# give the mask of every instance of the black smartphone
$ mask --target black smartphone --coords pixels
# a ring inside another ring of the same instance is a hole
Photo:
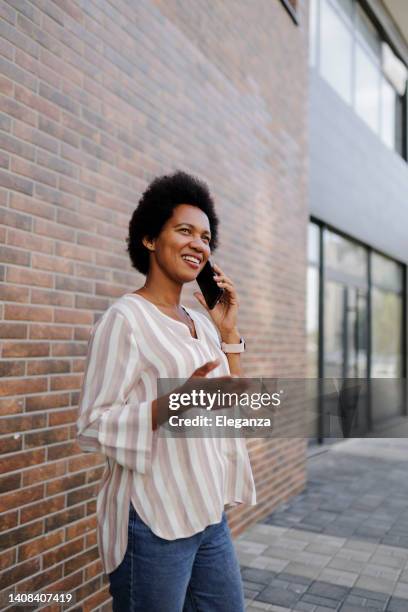
[[[204,267],[197,277],[196,280],[199,286],[207,304],[209,309],[213,309],[223,294],[224,290],[218,286],[216,282],[213,277],[215,271],[211,264],[208,259]]]

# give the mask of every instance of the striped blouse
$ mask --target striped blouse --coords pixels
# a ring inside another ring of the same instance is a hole
[[[221,520],[224,508],[242,503],[256,505],[256,493],[245,438],[224,438],[218,437],[186,438],[157,435],[160,429],[152,430],[151,404],[157,395],[157,378],[189,378],[194,370],[208,361],[220,358],[220,365],[209,373],[208,378],[230,374],[228,361],[221,349],[217,330],[210,319],[197,311],[184,307],[194,322],[197,338],[192,337],[187,326],[163,313],[159,308],[140,295],[129,292],[117,300],[105,312],[93,327],[89,341],[77,423],[77,438],[80,448],[87,452],[100,452],[107,457],[97,501],[97,541],[105,573],[111,573],[123,560],[127,548],[129,506],[131,501],[140,517],[156,535],[168,540],[190,536]]]

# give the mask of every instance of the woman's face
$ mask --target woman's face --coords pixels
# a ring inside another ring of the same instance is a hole
[[[157,238],[153,241],[155,260],[157,266],[175,281],[183,283],[195,280],[209,258],[211,253],[209,243],[211,236],[209,220],[206,214],[198,207],[188,204],[180,204],[173,209],[172,217],[166,222]]]

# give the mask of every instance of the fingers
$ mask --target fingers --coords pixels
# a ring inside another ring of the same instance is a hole
[[[221,269],[217,264],[213,264],[214,270],[218,273],[214,277],[215,281],[219,287],[225,289],[229,293],[230,297],[238,303],[238,299],[236,290],[233,281],[227,276],[223,273]]]
[[[192,376],[197,376],[202,377],[206,376],[209,372],[216,368],[220,363],[220,361],[221,360],[217,359],[212,361],[206,362],[206,363],[195,370]]]

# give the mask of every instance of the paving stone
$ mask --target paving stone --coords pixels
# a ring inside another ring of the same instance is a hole
[[[288,589],[288,588],[290,584],[288,581],[277,578],[275,578],[271,584],[270,586],[272,586],[275,588],[281,588]]]
[[[378,612],[378,609],[376,608],[365,606],[356,606],[345,604],[341,607],[341,612]]]
[[[373,611],[378,612],[384,612],[386,608],[386,602],[381,602],[377,600],[351,596],[348,596],[345,600],[341,608],[341,612],[345,609],[355,609],[361,612]]]
[[[268,544],[263,543],[263,544],[250,541],[241,541],[237,543],[236,542],[235,547],[237,553],[248,553],[254,555],[260,555],[268,548]]]
[[[396,569],[400,569],[404,567],[405,563],[404,559],[389,555],[379,554],[375,553],[370,560],[371,563],[381,565],[392,568]]]
[[[248,553],[241,552],[237,550],[236,552],[240,564],[249,566],[252,562],[253,561],[259,557],[259,555],[256,555]]]
[[[303,564],[295,562],[290,562],[285,568],[285,572],[309,578],[317,578],[321,571],[320,567]]]
[[[336,555],[338,552],[338,547],[334,545],[326,544],[323,542],[315,542],[307,545],[305,548],[305,552],[309,552],[332,556]]]
[[[350,587],[354,585],[359,576],[357,573],[348,572],[340,570],[332,569],[325,568],[319,575],[319,580],[339,585]]]
[[[358,606],[363,607],[366,601],[367,601],[366,598],[354,596],[353,595],[349,595],[344,599],[344,604]]]
[[[391,597],[391,598],[386,609],[387,611],[388,612],[407,612],[408,608],[408,600],[403,598]]]
[[[401,574],[399,578],[399,581],[406,583],[408,583],[408,570],[404,570]]]
[[[299,583],[293,583],[289,585],[288,589],[293,591],[294,592],[299,595],[301,595],[307,591],[308,587]]]
[[[300,596],[295,593],[286,589],[281,588],[272,586],[269,586],[264,589],[256,596],[256,600],[278,605],[289,607],[293,607],[298,600]]]
[[[353,550],[364,551],[369,551],[373,552],[377,549],[379,545],[377,544],[359,540],[357,539],[351,539],[353,540],[349,540],[344,544],[344,548],[349,548]]]
[[[350,590],[346,587],[335,585],[320,581],[315,581],[309,588],[308,593],[319,595],[324,597],[328,597],[337,600],[342,600],[346,597]]]
[[[383,554],[387,556],[395,557],[405,559],[407,562],[408,558],[408,550],[406,550],[392,546],[380,544],[377,549],[376,552],[378,554]]]
[[[400,598],[404,598],[407,599],[407,605],[408,603],[408,585],[404,583],[397,583],[397,584],[392,595]],[[407,609],[408,611],[408,606]]]
[[[271,608],[271,604],[266,603],[257,601],[251,601],[249,605],[250,605],[253,610],[257,610],[259,612],[259,610],[268,610],[268,612]]]
[[[389,594],[392,593],[394,587],[395,581],[377,577],[365,576],[361,576],[356,580],[355,586],[358,587],[368,589],[371,591],[379,591],[385,594]]]
[[[304,602],[326,607],[331,610],[338,610],[341,604],[338,601],[317,595],[307,593],[302,596],[301,601]]]
[[[372,576],[396,581],[400,574],[400,570],[391,569],[391,568],[373,564],[369,563],[361,571],[361,575]]]
[[[288,560],[282,560],[264,556],[259,556],[254,559],[248,564],[251,567],[255,568],[273,570],[271,571],[280,572],[285,569],[289,562]]]
[[[297,575],[286,572],[281,572],[283,573],[278,574],[278,578],[281,578],[290,582],[303,585],[307,587],[313,583],[313,579],[308,577],[304,576]]]
[[[244,596],[247,600],[251,600],[255,598],[258,594],[259,593],[259,589],[254,590],[247,587],[247,586],[244,582],[243,586]]]
[[[291,549],[283,548],[279,546],[274,544],[266,549],[263,553],[263,555],[268,556],[275,557],[281,559],[291,560],[295,560],[301,551]]]
[[[323,555],[315,553],[307,552],[303,551],[298,554],[296,558],[296,562],[306,564],[308,564],[319,567],[324,567],[328,564],[331,559],[330,555]]]
[[[330,561],[327,567],[328,568],[346,571],[350,571],[354,573],[359,573],[363,570],[365,566],[364,562],[354,561],[340,558],[336,557]]]
[[[271,583],[273,579],[277,574],[275,572],[268,570],[249,567],[245,567],[241,569],[241,575],[244,580],[263,585],[267,585]]]
[[[296,612],[315,612],[316,608],[315,604],[311,604],[306,602],[301,602],[301,601],[296,604],[296,606],[293,610]]]
[[[371,598],[382,602],[386,602],[389,598],[389,593],[381,593],[377,591],[372,591],[364,588],[354,587],[350,590],[350,595],[353,595],[364,598]]]
[[[291,539],[302,540],[310,543],[314,541],[316,541],[315,540],[317,536],[313,533],[311,533],[307,531],[302,530],[292,529],[291,531],[287,531],[285,538],[286,537]]]
[[[307,547],[309,545],[307,541],[301,540],[297,540],[292,538],[288,538],[284,536],[277,541],[277,545],[280,547],[283,547],[287,549],[292,550],[298,551],[305,550]]]
[[[349,560],[367,562],[373,557],[373,551],[355,550],[344,547],[337,552],[336,557]]]

